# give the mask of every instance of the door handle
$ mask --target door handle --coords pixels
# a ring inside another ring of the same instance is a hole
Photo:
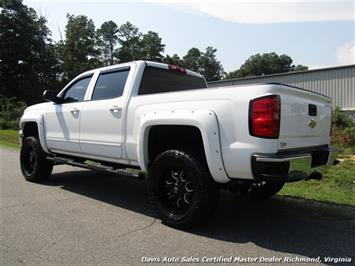
[[[73,109],[69,111],[73,114],[78,114],[79,113],[79,109],[75,108],[73,108]]]
[[[120,107],[116,105],[115,105],[113,106],[109,109],[112,113],[113,112],[116,113],[122,110],[122,107]]]

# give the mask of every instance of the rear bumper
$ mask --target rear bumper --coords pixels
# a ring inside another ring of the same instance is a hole
[[[327,168],[336,163],[336,159],[338,154],[338,149],[327,146],[323,146],[305,150],[298,150],[281,152],[276,154],[253,154],[251,160],[252,169],[253,175],[256,181],[278,181],[291,182],[306,179],[321,179],[323,173]]]

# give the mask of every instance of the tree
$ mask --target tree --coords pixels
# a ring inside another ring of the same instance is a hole
[[[227,79],[244,77],[251,76],[257,76],[271,74],[287,72],[292,71],[305,70],[309,68],[301,65],[296,66],[292,64],[293,60],[290,56],[283,54],[284,55],[279,55],[273,52],[271,53],[257,54],[253,55],[247,59],[243,65],[237,70],[231,72],[226,75]]]
[[[201,65],[201,59],[202,55],[201,51],[197,48],[194,47],[189,50],[188,50],[187,54],[183,57],[184,67],[193,71],[201,73],[202,72]]]
[[[180,66],[184,66],[184,62],[183,59],[182,59],[176,54],[172,55],[174,56],[165,55],[167,56],[163,58],[163,63],[173,65]]]
[[[217,49],[211,47],[207,47],[205,52],[201,52],[198,48],[191,48],[183,58],[183,66],[189,69],[203,74],[208,81],[217,80],[221,79],[224,75],[224,71],[220,61],[218,61],[215,54]]]
[[[118,27],[116,23],[112,21],[107,21],[106,23],[105,21],[97,31],[98,35],[98,44],[101,55],[102,60],[105,65],[110,65],[114,64],[117,60],[116,56],[115,51],[118,41],[118,31],[119,31]]]
[[[62,56],[63,60],[63,77],[65,80],[69,80],[81,73],[87,70],[101,66],[102,64],[99,60],[99,51],[96,45],[97,43],[97,36],[94,24],[92,20],[83,15],[74,16],[74,15],[67,14],[67,18],[68,20],[65,31],[65,40],[62,44],[63,46],[62,50],[63,54]]]
[[[55,82],[58,62],[54,56],[52,42],[50,38],[50,32],[46,25],[46,19],[43,17],[38,17],[34,9],[30,8],[23,4],[21,0],[0,0],[1,11],[0,16],[0,94],[8,98],[15,97],[19,100],[24,100],[28,104],[36,103],[40,101],[43,90],[52,86]]]
[[[148,31],[148,33],[143,35],[141,42],[142,52],[142,58],[141,59],[159,62],[161,62],[163,58],[163,57],[162,52],[163,54],[165,45],[163,43],[162,45],[162,40],[159,36],[158,33],[152,31]]]
[[[121,46],[118,50],[117,55],[121,63],[136,60],[148,60],[161,62],[163,58],[162,52],[163,54],[165,46],[166,45],[162,44],[162,40],[156,32],[150,31],[146,34],[142,34],[136,26],[129,22],[127,22],[120,26],[118,30],[119,39],[118,40]]]
[[[126,22],[126,23],[120,26],[118,30],[119,40],[118,40],[121,46],[118,51],[117,55],[121,63],[122,62],[127,62],[135,60],[138,60],[142,58],[142,51],[141,38],[142,34],[139,31],[139,29],[129,22]]]
[[[225,74],[223,68],[221,64],[217,59],[215,54],[218,50],[214,48],[209,46],[203,54],[200,60],[200,68],[207,81],[211,81],[220,80],[224,75]]]
[[[300,65],[295,66],[293,67],[293,71],[301,71],[308,70],[308,66]]]

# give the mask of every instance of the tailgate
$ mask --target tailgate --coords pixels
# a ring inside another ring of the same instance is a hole
[[[305,90],[292,87],[286,85],[282,85],[280,90],[281,104],[281,116],[279,142],[279,149],[289,149],[315,146],[329,144],[330,139],[331,115],[332,110],[331,99],[325,96]]]

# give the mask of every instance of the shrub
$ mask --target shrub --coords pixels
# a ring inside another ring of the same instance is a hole
[[[336,107],[332,115],[332,125],[338,128],[347,128],[354,127],[355,125],[351,118],[347,115],[342,112],[341,112],[339,107]]]
[[[26,107],[26,105],[24,102],[18,101],[14,98],[10,98],[0,97],[0,128],[3,129],[18,129],[20,117],[22,116],[23,112]]]
[[[352,128],[346,128],[344,131],[344,141],[348,147],[350,145],[355,145],[355,127],[350,127]]]
[[[355,127],[350,127],[352,128],[347,128],[343,129],[339,128],[334,128],[331,136],[332,144],[336,146],[342,148],[350,147],[355,145]]]
[[[3,120],[5,119],[0,118],[0,129],[8,129],[8,121]]]

